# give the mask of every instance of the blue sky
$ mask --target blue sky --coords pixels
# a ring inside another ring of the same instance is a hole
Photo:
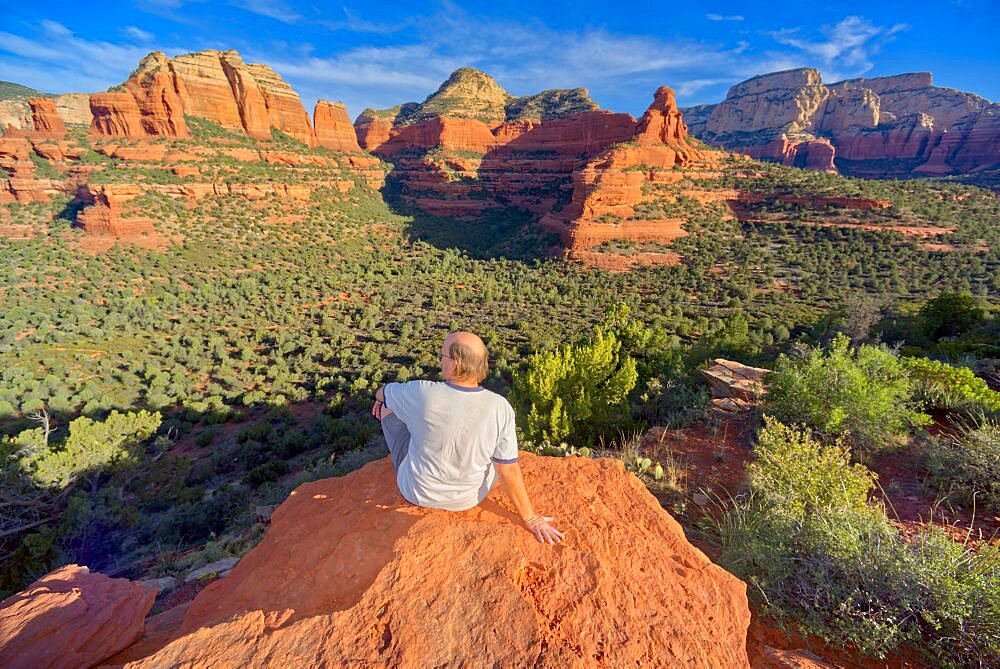
[[[720,101],[731,85],[756,74],[803,66],[819,67],[825,80],[929,70],[939,85],[968,90],[994,101],[1000,100],[1000,3],[995,0],[956,0],[936,2],[838,2],[775,0],[766,3],[568,2],[529,3],[497,0],[488,3],[426,2],[294,2],[290,0],[136,0],[132,2],[26,2],[0,0],[0,77],[49,92],[98,91],[123,81],[145,53],[159,49],[171,55],[206,49],[237,49],[247,61],[268,63],[298,90],[309,110],[317,98],[345,101],[353,117],[366,106],[383,107],[427,97],[457,66],[472,66],[490,73],[510,92],[519,96],[550,88],[586,86],[602,108],[641,114],[660,84],[675,88],[681,105]]]

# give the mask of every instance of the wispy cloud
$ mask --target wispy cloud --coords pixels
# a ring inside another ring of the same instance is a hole
[[[722,15],[714,13],[709,13],[705,15],[708,20],[718,22],[726,21],[735,22],[741,22],[745,20],[745,17],[741,15]]]
[[[787,28],[772,32],[771,35],[778,43],[792,47],[811,57],[830,80],[863,74],[873,68],[871,58],[878,53],[882,46],[900,32],[908,29],[909,25],[901,23],[890,26],[877,26],[859,16],[849,16],[832,26],[823,26],[820,30],[824,38],[819,39],[810,39],[802,36],[801,28]]]
[[[289,60],[262,53],[247,53],[249,60],[267,63],[296,86],[306,101],[322,98],[342,99],[354,112],[365,106],[388,107],[409,99],[421,99],[435,89],[448,74],[464,63],[461,59],[438,54],[425,44],[408,46],[353,49],[329,58],[309,57]]]
[[[343,12],[344,18],[338,20],[318,19],[315,23],[333,31],[344,31],[360,33],[388,34],[398,32],[411,24],[410,20],[405,18],[389,23],[382,23],[368,20],[344,7]]]
[[[729,83],[736,83],[736,79],[698,79],[682,81],[678,83],[675,90],[678,95],[683,96],[688,96],[693,95],[702,90],[711,87]]]
[[[299,22],[304,18],[298,11],[281,0],[228,0],[227,4],[232,7],[288,24],[294,24]],[[134,0],[136,7],[143,11],[182,23],[188,22],[180,10],[187,6],[203,4],[204,0]]]
[[[205,27],[202,13],[181,11],[201,6],[201,0],[134,0],[147,11],[181,14],[191,40],[181,48],[170,48],[146,30],[132,24],[119,28],[119,43],[82,38],[60,22],[45,20],[17,35],[11,27],[0,33],[0,77],[52,92],[102,90],[123,80],[145,54],[155,48],[173,54],[208,48],[239,48],[247,61],[267,63],[292,84],[308,107],[318,98],[343,100],[354,114],[366,106],[387,107],[409,100],[423,100],[456,68],[467,65],[490,73],[512,94],[524,95],[552,88],[586,87],[603,107],[640,114],[657,86],[673,85],[683,104],[717,101],[726,93],[724,87],[762,73],[805,66],[819,67],[828,81],[862,74],[873,67],[873,56],[906,25],[879,26],[854,15],[815,30],[793,27],[766,32],[714,29],[710,38],[684,39],[587,27],[555,28],[534,19],[519,20],[478,17],[447,1],[427,15],[410,14],[396,23],[372,21],[347,9],[331,12],[286,0],[227,0],[227,5],[277,21],[297,24],[294,30],[283,33],[281,25],[264,39],[259,35],[247,35],[235,42]],[[327,39],[330,31],[353,32],[343,40],[357,46],[337,46],[341,39]],[[708,19],[736,23],[743,17],[708,13]]]
[[[254,50],[252,59],[270,64],[297,87],[306,101],[319,97],[342,98],[354,114],[365,106],[391,106],[406,100],[420,101],[433,92],[454,69],[468,65],[490,73],[509,91],[520,96],[549,88],[586,87],[606,93],[648,87],[650,96],[658,86],[681,78],[680,72],[705,67],[720,67],[734,57],[734,51],[718,44],[686,40],[667,40],[652,36],[621,34],[599,29],[557,30],[540,23],[474,19],[457,7],[449,6],[448,11],[428,17],[410,19],[413,34],[420,36],[412,43],[397,46],[352,48],[329,57],[287,58],[287,54],[268,49]],[[356,23],[368,27],[358,16],[350,18]]]
[[[0,31],[0,70],[5,78],[53,93],[76,91],[85,92],[100,91],[125,79],[138,63],[154,47],[147,45],[87,40],[76,35],[67,27],[55,21],[45,20],[39,23],[36,36],[29,37]],[[164,49],[176,54],[179,49]],[[72,59],[67,59],[66,54],[74,54]]]
[[[150,42],[154,40],[154,35],[146,31],[134,26],[128,26],[123,31],[124,34],[133,40],[140,42]]]
[[[249,12],[285,23],[291,24],[297,22],[302,18],[300,14],[280,0],[232,0],[233,6],[243,9]]]

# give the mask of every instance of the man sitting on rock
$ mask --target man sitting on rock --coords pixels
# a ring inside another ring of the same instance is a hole
[[[414,505],[453,511],[469,510],[485,498],[499,477],[504,484],[526,526],[540,542],[552,544],[560,542],[564,535],[551,524],[552,518],[535,513],[528,497],[518,459],[514,411],[505,398],[478,385],[488,372],[487,350],[481,339],[470,332],[457,332],[447,336],[439,353],[444,383],[423,380],[386,384],[377,390],[372,415],[381,421],[401,495]]]

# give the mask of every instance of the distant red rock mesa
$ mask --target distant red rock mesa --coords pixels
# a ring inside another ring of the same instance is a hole
[[[724,102],[683,109],[693,135],[710,144],[758,158],[801,167],[868,178],[962,174],[1000,167],[1000,105],[966,92],[932,85],[931,73],[925,72],[866,79],[850,79],[825,86],[817,69],[803,68],[758,76],[731,87]]]

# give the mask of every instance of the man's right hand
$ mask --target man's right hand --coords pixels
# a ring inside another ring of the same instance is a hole
[[[537,514],[533,517],[524,522],[528,528],[540,543],[555,544],[561,542],[565,535],[554,527],[551,523],[554,519],[553,517],[542,516]]]

